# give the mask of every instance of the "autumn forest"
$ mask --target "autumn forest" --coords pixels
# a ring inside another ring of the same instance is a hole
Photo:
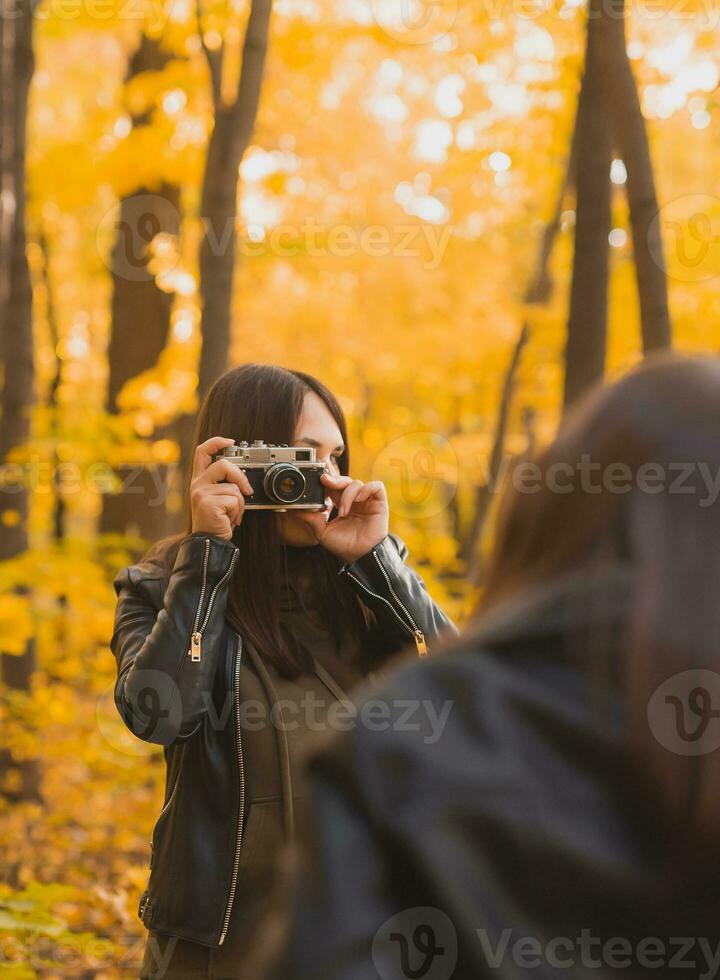
[[[0,28],[0,486],[0,839],[0,976],[14,979],[134,977],[143,934],[135,912],[147,871],[147,843],[162,796],[162,752],[126,731],[113,705],[113,575],[156,539],[185,527],[187,469],[198,402],[224,369],[250,360],[283,364],[318,375],[339,395],[350,424],[354,472],[388,486],[392,520],[433,592],[461,623],[481,586],[497,491],[516,465],[552,436],[565,410],[599,379],[615,376],[654,350],[719,351],[720,208],[715,169],[720,159],[720,7],[701,0],[504,0],[4,0]]]

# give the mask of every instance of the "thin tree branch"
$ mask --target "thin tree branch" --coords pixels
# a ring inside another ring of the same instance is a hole
[[[252,0],[244,38],[242,63],[235,100],[216,109],[213,129],[209,140],[201,200],[201,217],[206,229],[199,252],[200,290],[202,301],[201,329],[202,341],[199,369],[199,392],[202,397],[209,387],[226,368],[231,334],[231,316],[235,253],[235,227],[239,166],[253,134],[261,93],[267,49],[272,0]]]
[[[203,11],[202,0],[196,0],[196,17],[198,34],[208,67],[210,78],[213,104],[216,111],[220,108],[222,99],[222,79],[223,45],[217,50],[212,50],[207,44],[203,24]]]
[[[557,196],[554,211],[544,230],[538,255],[536,270],[523,298],[527,304],[545,304],[551,299],[554,284],[550,269],[550,261],[561,224],[564,205],[567,195],[576,187],[577,137],[578,129],[576,120],[573,126],[570,148],[566,162],[564,175]]]
[[[45,312],[52,348],[55,353],[55,370],[46,397],[48,406],[53,407],[57,406],[57,393],[62,381],[62,371],[63,363],[57,352],[60,339],[52,279],[50,273],[50,248],[45,229],[41,228],[37,237],[37,242],[42,260],[39,267],[40,279],[45,291]]]
[[[477,488],[472,526],[468,535],[464,556],[468,564],[468,577],[473,583],[478,584],[481,572],[481,562],[480,543],[490,507],[491,500],[501,474],[508,424],[517,375],[523,351],[529,339],[530,333],[529,325],[525,321],[520,330],[512,352],[504,378],[498,408],[493,445],[490,457],[487,482]]]

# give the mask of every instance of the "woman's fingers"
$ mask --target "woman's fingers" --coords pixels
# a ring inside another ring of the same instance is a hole
[[[328,472],[321,473],[321,480],[328,486],[336,488],[343,488],[347,486],[352,482],[352,478],[346,475],[335,475]]]
[[[235,499],[244,498],[243,490],[237,484],[225,483],[216,483],[203,486],[202,491],[204,496],[211,498],[218,497],[226,495],[231,496]]]
[[[228,458],[222,457],[212,462],[212,455],[224,446],[232,444],[234,440],[216,436],[197,447],[190,493],[193,530],[214,533],[226,538],[232,535],[233,527],[242,523],[245,507],[245,496],[251,496],[254,491],[245,473]]]
[[[208,497],[212,502],[212,506],[218,511],[222,510],[235,512],[237,510],[244,498],[241,493],[224,493],[222,494],[209,494]]]
[[[379,481],[372,481],[363,485],[355,498],[356,503],[364,502],[374,497],[383,500],[386,498],[386,490],[384,484]]]
[[[338,517],[345,517],[350,511],[358,495],[362,490],[364,485],[359,481],[353,480],[343,491],[338,507]]]
[[[366,502],[372,498],[376,498],[382,501],[386,501],[386,492],[384,484],[380,481],[372,481],[365,484],[348,476],[334,476],[330,474],[322,474],[322,480],[328,488],[331,499],[338,510],[338,516],[342,517],[347,516],[354,504]]]
[[[213,496],[212,500],[217,507],[219,513],[224,513],[233,525],[240,523],[243,514],[244,506],[242,495]]]
[[[221,501],[232,501],[237,504],[244,500],[243,492],[236,484],[209,484],[193,486],[190,493],[191,505],[194,511],[200,512],[215,511],[222,507]]]
[[[228,459],[222,458],[212,463],[196,480],[203,485],[223,482],[237,485],[244,494],[250,495],[254,492],[245,472]]]
[[[212,461],[212,456],[223,448],[234,445],[235,439],[217,436],[209,439],[197,446],[194,453],[192,473],[193,478],[200,476],[210,465]]]
[[[328,494],[334,506],[338,507],[344,488],[353,482],[349,476],[338,476],[328,473],[321,474],[321,480],[328,489]]]
[[[234,498],[227,508],[227,513],[231,521],[234,525],[240,523],[244,513],[245,503],[243,495],[239,495]]]

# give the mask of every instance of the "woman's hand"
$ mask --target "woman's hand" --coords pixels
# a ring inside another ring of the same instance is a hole
[[[251,485],[245,474],[228,459],[219,459],[212,463],[212,455],[221,449],[234,444],[234,439],[213,436],[195,449],[190,494],[193,532],[206,532],[230,541],[235,527],[241,523],[245,506],[245,497],[253,494]]]
[[[389,509],[387,494],[384,484],[378,481],[365,484],[349,477],[324,473],[320,478],[328,490],[328,495],[338,512],[336,517],[328,522],[327,513],[306,512],[298,511],[297,516],[312,527],[319,544],[349,564],[368,552],[388,535]]]

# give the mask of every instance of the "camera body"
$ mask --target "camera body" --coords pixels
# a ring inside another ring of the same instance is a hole
[[[253,497],[245,497],[245,510],[272,510],[277,511],[296,510],[325,511],[327,490],[320,479],[326,465],[317,461],[315,448],[268,444],[259,439],[250,444],[245,441],[225,448],[213,456],[213,461],[224,457],[244,472],[254,491]]]

